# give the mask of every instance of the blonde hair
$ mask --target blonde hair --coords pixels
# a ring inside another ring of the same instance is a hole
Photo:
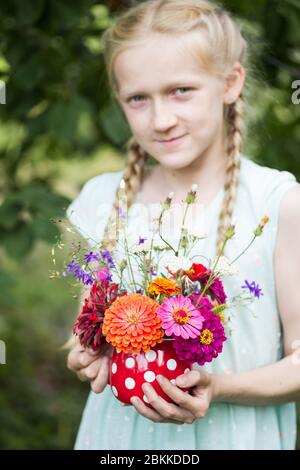
[[[247,45],[237,24],[223,8],[209,1],[201,0],[147,0],[127,10],[117,17],[113,26],[106,30],[103,35],[104,58],[109,81],[114,94],[117,93],[117,82],[114,73],[114,63],[118,55],[129,47],[146,39],[148,34],[154,33],[179,35],[193,31],[198,32],[206,37],[205,46],[198,43],[194,45],[202,65],[210,72],[225,77],[235,62],[239,62],[246,68],[247,54]],[[224,114],[227,160],[223,202],[219,217],[216,245],[218,251],[221,246],[225,230],[231,222],[239,179],[240,165],[240,155],[242,144],[243,116],[243,94],[231,105],[224,105]],[[133,136],[127,144],[127,159],[124,177],[128,208],[133,203],[135,195],[140,189],[143,178],[144,168],[149,156],[141,147]],[[103,243],[109,248],[114,248],[115,240],[109,235],[112,227],[115,227],[118,208],[118,195],[117,192],[111,213],[104,231]]]

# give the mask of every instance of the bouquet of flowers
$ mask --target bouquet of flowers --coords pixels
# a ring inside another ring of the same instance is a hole
[[[130,392],[139,395],[136,384],[140,385],[146,380],[154,383],[156,373],[162,373],[172,380],[196,363],[201,366],[217,357],[221,352],[228,335],[225,330],[229,322],[226,311],[240,302],[251,302],[263,295],[260,288],[255,282],[245,281],[240,295],[229,300],[221,278],[238,273],[234,263],[262,233],[269,219],[265,215],[254,232],[250,244],[231,262],[224,254],[225,246],[235,234],[235,226],[229,226],[225,232],[223,244],[215,260],[204,264],[190,256],[192,250],[202,237],[190,233],[185,225],[187,211],[196,200],[197,186],[193,185],[186,197],[184,214],[176,248],[162,235],[162,221],[165,213],[170,210],[174,193],[170,194],[162,204],[151,239],[139,236],[139,240],[130,246],[127,235],[127,212],[121,207],[126,197],[122,180],[119,193],[120,202],[117,220],[118,224],[117,251],[109,251],[101,242],[98,249],[72,252],[72,260],[65,264],[64,276],[69,275],[89,288],[89,294],[75,323],[73,330],[84,347],[99,351],[108,343],[115,349],[111,364],[110,383],[114,393],[122,402],[130,403]],[[160,245],[154,242],[155,234],[160,238]],[[114,255],[123,253],[119,260]],[[160,387],[155,383],[157,392]]]

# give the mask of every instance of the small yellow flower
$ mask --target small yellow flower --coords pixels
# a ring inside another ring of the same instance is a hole
[[[147,291],[147,293],[157,295],[163,293],[169,296],[170,295],[180,293],[181,291],[179,287],[175,282],[175,281],[161,277],[156,277],[149,285]]]
[[[210,330],[206,329],[204,329],[201,334],[200,338],[200,342],[207,345],[211,344],[211,343],[213,339],[213,334]]]

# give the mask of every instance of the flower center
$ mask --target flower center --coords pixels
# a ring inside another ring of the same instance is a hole
[[[213,339],[213,334],[210,330],[206,329],[204,329],[200,337],[200,342],[207,345],[211,344],[211,343]]]
[[[140,321],[139,313],[138,312],[134,312],[130,314],[129,313],[127,319],[129,323],[134,324],[138,324]]]
[[[188,322],[190,318],[190,315],[188,309],[184,308],[176,308],[178,309],[174,309],[173,316],[174,320],[178,323],[183,324]]]

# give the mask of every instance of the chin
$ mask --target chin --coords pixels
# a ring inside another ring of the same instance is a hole
[[[160,164],[166,168],[170,169],[171,170],[178,170],[186,168],[191,165],[194,161],[196,159],[189,159],[181,155],[171,154],[169,154],[164,157],[160,157],[157,159]]]

